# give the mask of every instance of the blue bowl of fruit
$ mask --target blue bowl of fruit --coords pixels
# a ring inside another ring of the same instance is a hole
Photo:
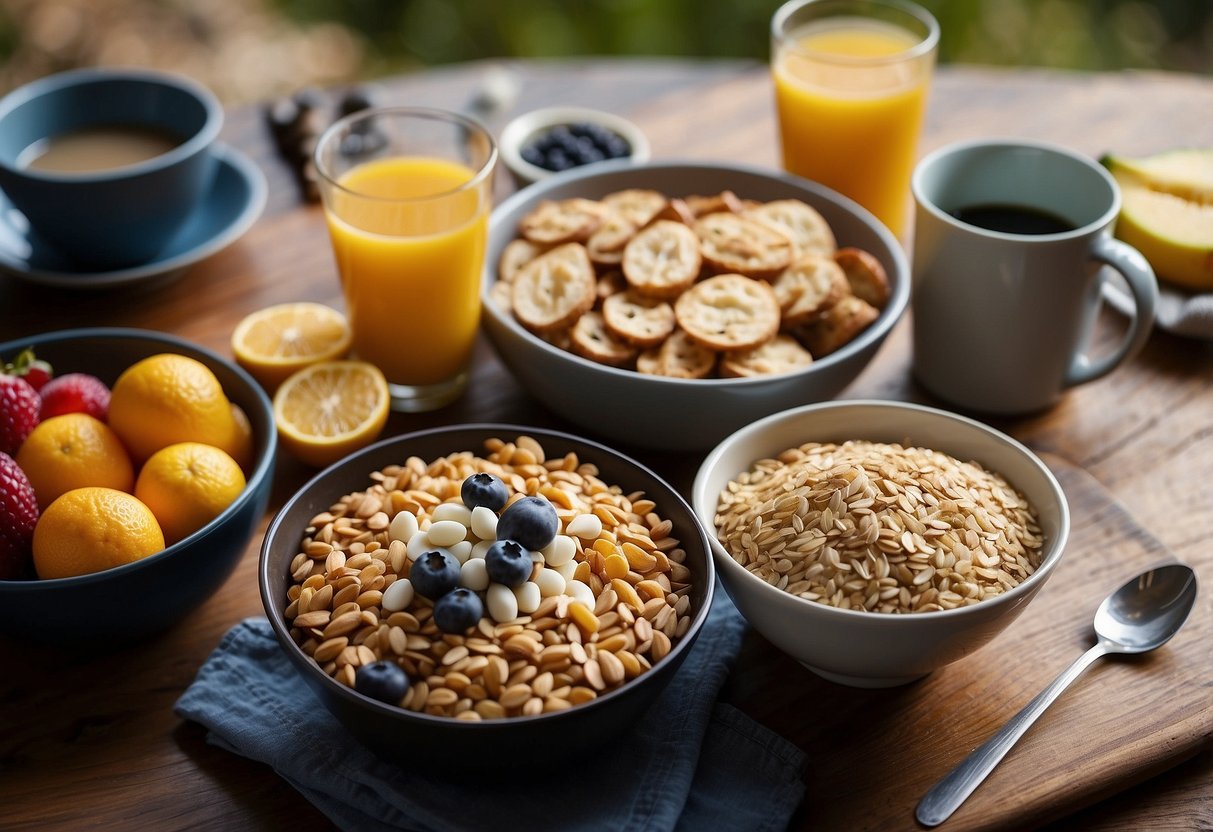
[[[243,555],[268,503],[276,449],[276,436],[269,398],[246,372],[220,356],[173,335],[133,329],[84,329],[44,334],[0,344],[0,482],[0,636],[72,647],[114,646],[148,638],[185,617],[220,587]]]
[[[382,756],[415,761],[420,753],[459,765],[493,759],[492,748],[511,747],[563,753],[616,736],[633,722],[671,680],[705,623],[713,593],[714,569],[705,533],[682,496],[651,471],[605,446],[553,431],[503,425],[469,425],[418,432],[380,442],[326,469],[291,498],[271,523],[262,548],[259,578],[265,612],[287,657],[337,720]]]

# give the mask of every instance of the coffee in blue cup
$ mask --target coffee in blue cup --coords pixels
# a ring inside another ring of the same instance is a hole
[[[177,75],[141,69],[83,69],[49,76],[21,87],[0,100],[0,188],[42,241],[74,261],[83,270],[118,269],[149,262],[170,243],[209,191],[218,163],[210,150],[223,124],[223,110],[215,96],[202,85]]]

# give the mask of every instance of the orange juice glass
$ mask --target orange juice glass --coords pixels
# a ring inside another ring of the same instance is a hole
[[[459,396],[466,387],[468,370],[479,322],[481,281],[491,201],[491,182],[497,151],[490,134],[476,122],[453,113],[415,108],[376,108],[355,113],[335,123],[321,138],[316,149],[315,160],[332,246],[352,331],[354,356],[379,366],[388,380],[394,409],[413,412],[438,408]]]
[[[926,10],[902,0],[794,0],[781,7],[772,19],[772,67],[784,168],[791,173],[821,183],[861,203],[897,235],[905,237],[909,198],[909,187],[939,36],[939,25]]]

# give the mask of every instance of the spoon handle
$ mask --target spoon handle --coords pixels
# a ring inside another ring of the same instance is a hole
[[[916,818],[923,826],[933,827],[947,819],[984,780],[1036,720],[1077,677],[1095,660],[1109,652],[1102,640],[1080,656],[1048,686],[1044,689],[987,741],[976,749],[926,793],[917,807]]]

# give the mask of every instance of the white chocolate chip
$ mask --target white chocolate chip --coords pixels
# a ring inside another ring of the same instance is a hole
[[[514,592],[507,586],[497,583],[491,583],[486,592],[486,604],[489,614],[498,623],[510,621],[518,616],[518,603]]]
[[[563,575],[551,568],[543,568],[534,579],[538,587],[542,597],[550,597],[565,594],[566,580]]]
[[[517,602],[517,609],[519,613],[525,614],[529,614],[535,611],[539,606],[541,599],[541,591],[538,585],[532,581],[528,581],[513,589]]]
[[[557,535],[542,551],[544,560],[548,566],[556,567],[573,560],[576,553],[576,544],[572,538],[566,535]]]
[[[432,523],[427,532],[430,542],[433,546],[450,547],[465,539],[468,530],[466,526],[454,520],[441,520]]]
[[[474,591],[482,591],[487,589],[490,583],[485,564],[484,558],[471,558],[464,562],[461,568],[461,585]]]
[[[474,535],[482,540],[494,541],[496,534],[497,514],[485,506],[478,506],[470,512],[470,527]]]
[[[464,526],[465,528],[471,526],[471,512],[463,503],[447,502],[436,506],[432,512],[432,517],[435,522],[449,520],[457,522]]]
[[[574,601],[582,603],[592,610],[595,603],[595,597],[591,588],[586,584],[578,580],[568,580],[566,587],[566,592]]]
[[[432,547],[428,538],[428,534],[423,531],[417,531],[409,538],[407,546],[407,553],[410,561],[414,561],[422,555],[426,551]]]
[[[569,521],[565,530],[566,534],[577,537],[583,540],[592,541],[598,538],[602,531],[602,522],[595,514],[581,514]]]
[[[414,597],[414,590],[410,580],[406,578],[401,578],[396,580],[384,590],[381,601],[382,609],[391,612],[402,611],[410,605]]]
[[[462,540],[447,548],[460,564],[464,563],[469,559],[473,545],[470,540]]]
[[[571,560],[552,568],[567,581],[571,581],[576,571],[577,565],[578,565],[576,561]]]
[[[410,511],[404,510],[397,513],[390,524],[389,533],[391,540],[400,540],[407,543],[418,530],[419,526],[416,516]]]

